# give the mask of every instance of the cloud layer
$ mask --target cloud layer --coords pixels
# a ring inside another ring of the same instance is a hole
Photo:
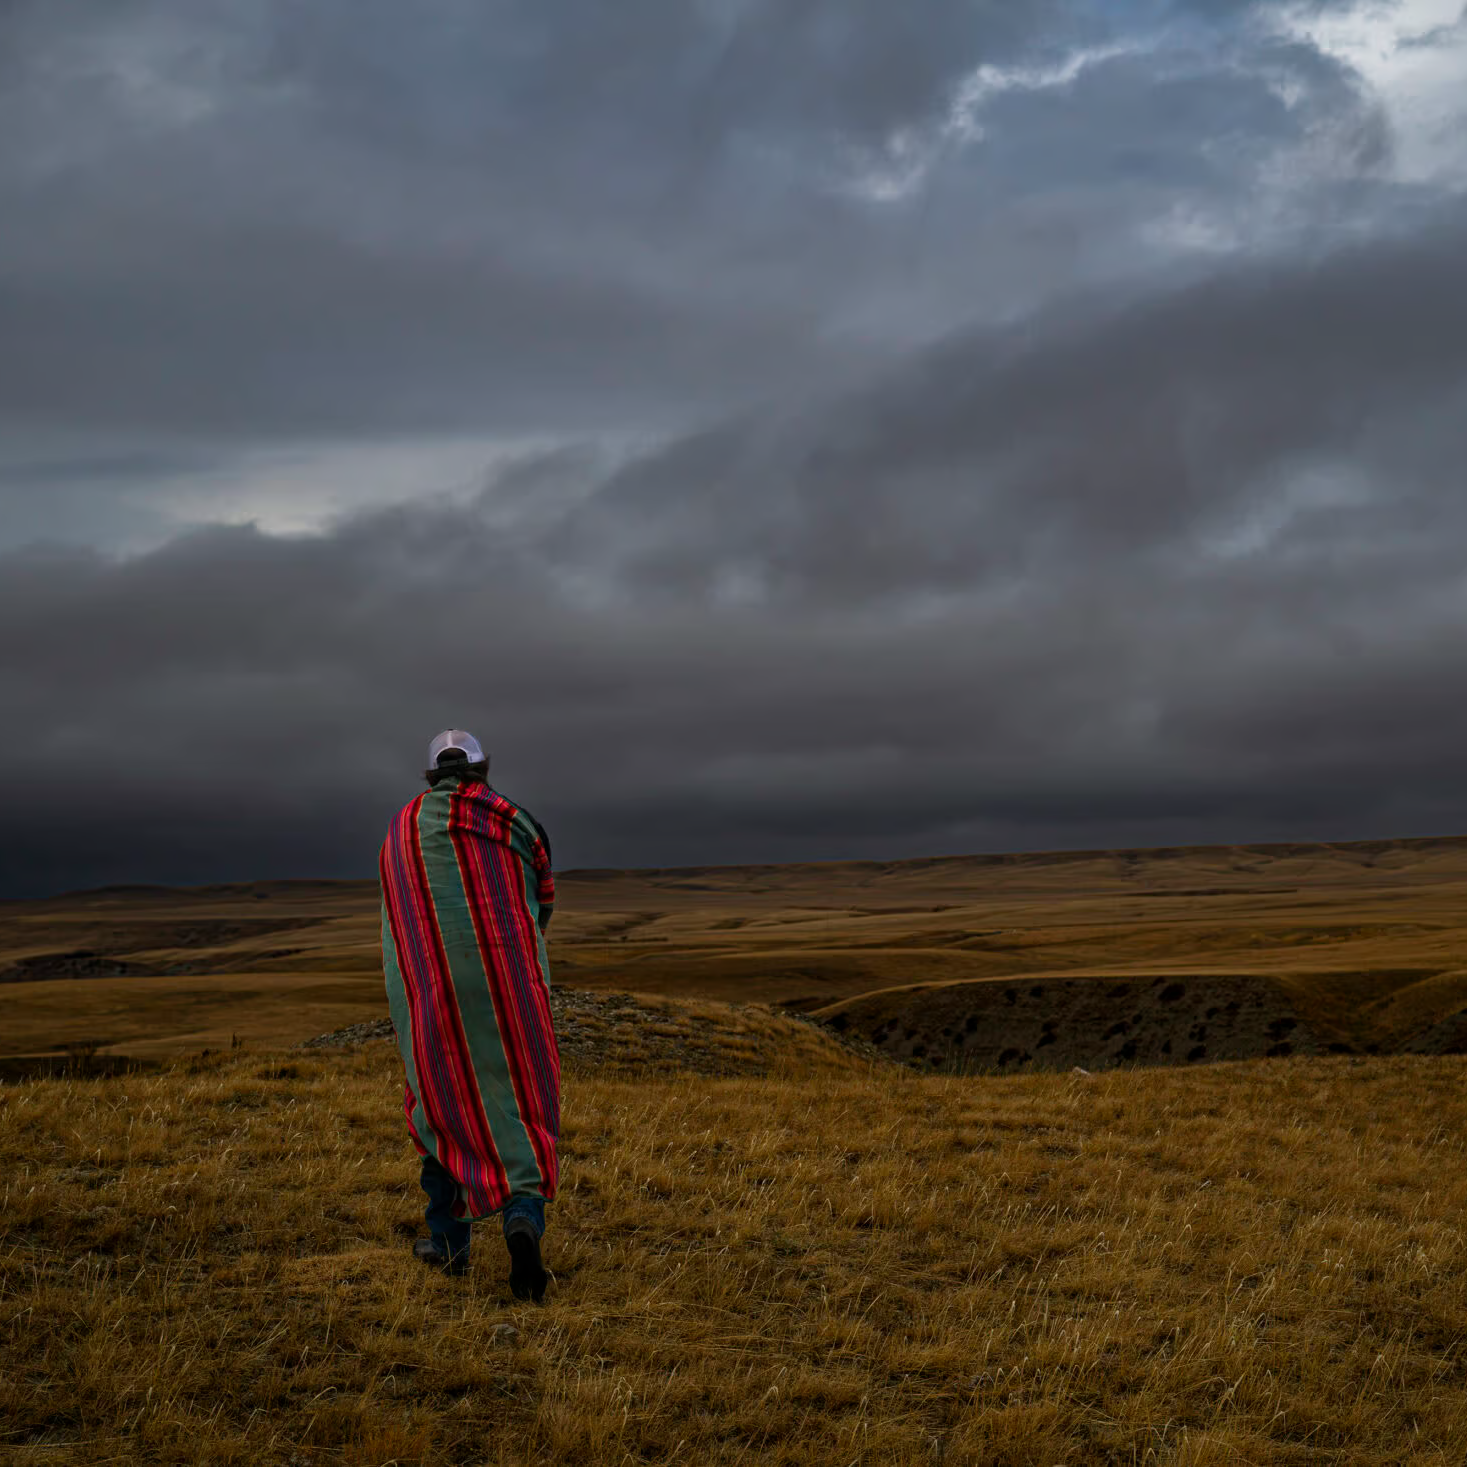
[[[459,723],[486,739],[501,783],[549,824],[563,865],[887,856],[973,849],[1413,833],[1466,829],[1463,665],[1467,527],[1467,151],[1443,139],[1464,28],[1422,3],[1385,12],[1184,4],[1129,16],[1078,5],[505,4],[493,28],[467,3],[410,28],[390,6],[126,3],[63,31],[38,3],[0,9],[0,17],[0,795],[0,892],[119,880],[363,873],[436,728]],[[1395,78],[1427,78],[1429,107],[1403,112]]]

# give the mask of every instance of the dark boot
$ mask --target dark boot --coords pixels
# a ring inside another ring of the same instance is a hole
[[[471,1225],[453,1214],[459,1191],[458,1183],[430,1152],[422,1159],[421,1184],[428,1198],[425,1218],[430,1234],[430,1240],[423,1240],[421,1249],[415,1245],[414,1255],[423,1261],[455,1274],[467,1272]]]
[[[457,1257],[451,1259],[435,1238],[417,1239],[413,1245],[413,1256],[424,1263],[449,1275],[460,1276],[467,1272],[468,1263],[467,1252],[462,1253]]]
[[[547,1275],[542,1262],[538,1232],[527,1218],[519,1217],[510,1219],[504,1230],[505,1242],[511,1258],[510,1285],[512,1292],[517,1299],[539,1302],[543,1299],[547,1283]]]

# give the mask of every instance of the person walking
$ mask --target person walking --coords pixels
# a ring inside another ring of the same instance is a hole
[[[472,1222],[499,1215],[510,1260],[510,1286],[515,1298],[541,1300],[548,1282],[541,1251],[546,1203],[557,1195],[560,1063],[549,999],[549,967],[544,937],[555,903],[550,841],[536,819],[487,784],[489,759],[473,735],[451,728],[431,740],[426,776],[428,787],[394,817],[380,851],[383,968],[391,1017],[406,1074],[404,1108],[410,1137],[420,1156],[429,1237],[414,1242],[414,1257],[451,1275],[467,1272]]]

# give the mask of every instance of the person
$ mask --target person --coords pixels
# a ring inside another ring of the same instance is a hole
[[[429,788],[405,805],[392,821],[380,852],[383,966],[391,1016],[406,1074],[404,1107],[411,1139],[419,1154],[429,1236],[413,1243],[416,1258],[451,1275],[467,1272],[472,1222],[499,1215],[510,1260],[509,1283],[515,1298],[541,1300],[548,1282],[541,1251],[546,1205],[557,1194],[560,1062],[549,1001],[549,967],[544,937],[555,904],[550,841],[535,818],[488,785],[488,757],[470,732],[450,728],[431,740],[426,778]]]

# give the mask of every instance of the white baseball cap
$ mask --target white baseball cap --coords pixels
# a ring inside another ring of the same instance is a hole
[[[429,768],[436,767],[439,757],[446,752],[453,750],[461,752],[469,763],[483,762],[486,757],[479,743],[472,734],[460,729],[449,729],[438,734],[430,743],[428,763]]]

